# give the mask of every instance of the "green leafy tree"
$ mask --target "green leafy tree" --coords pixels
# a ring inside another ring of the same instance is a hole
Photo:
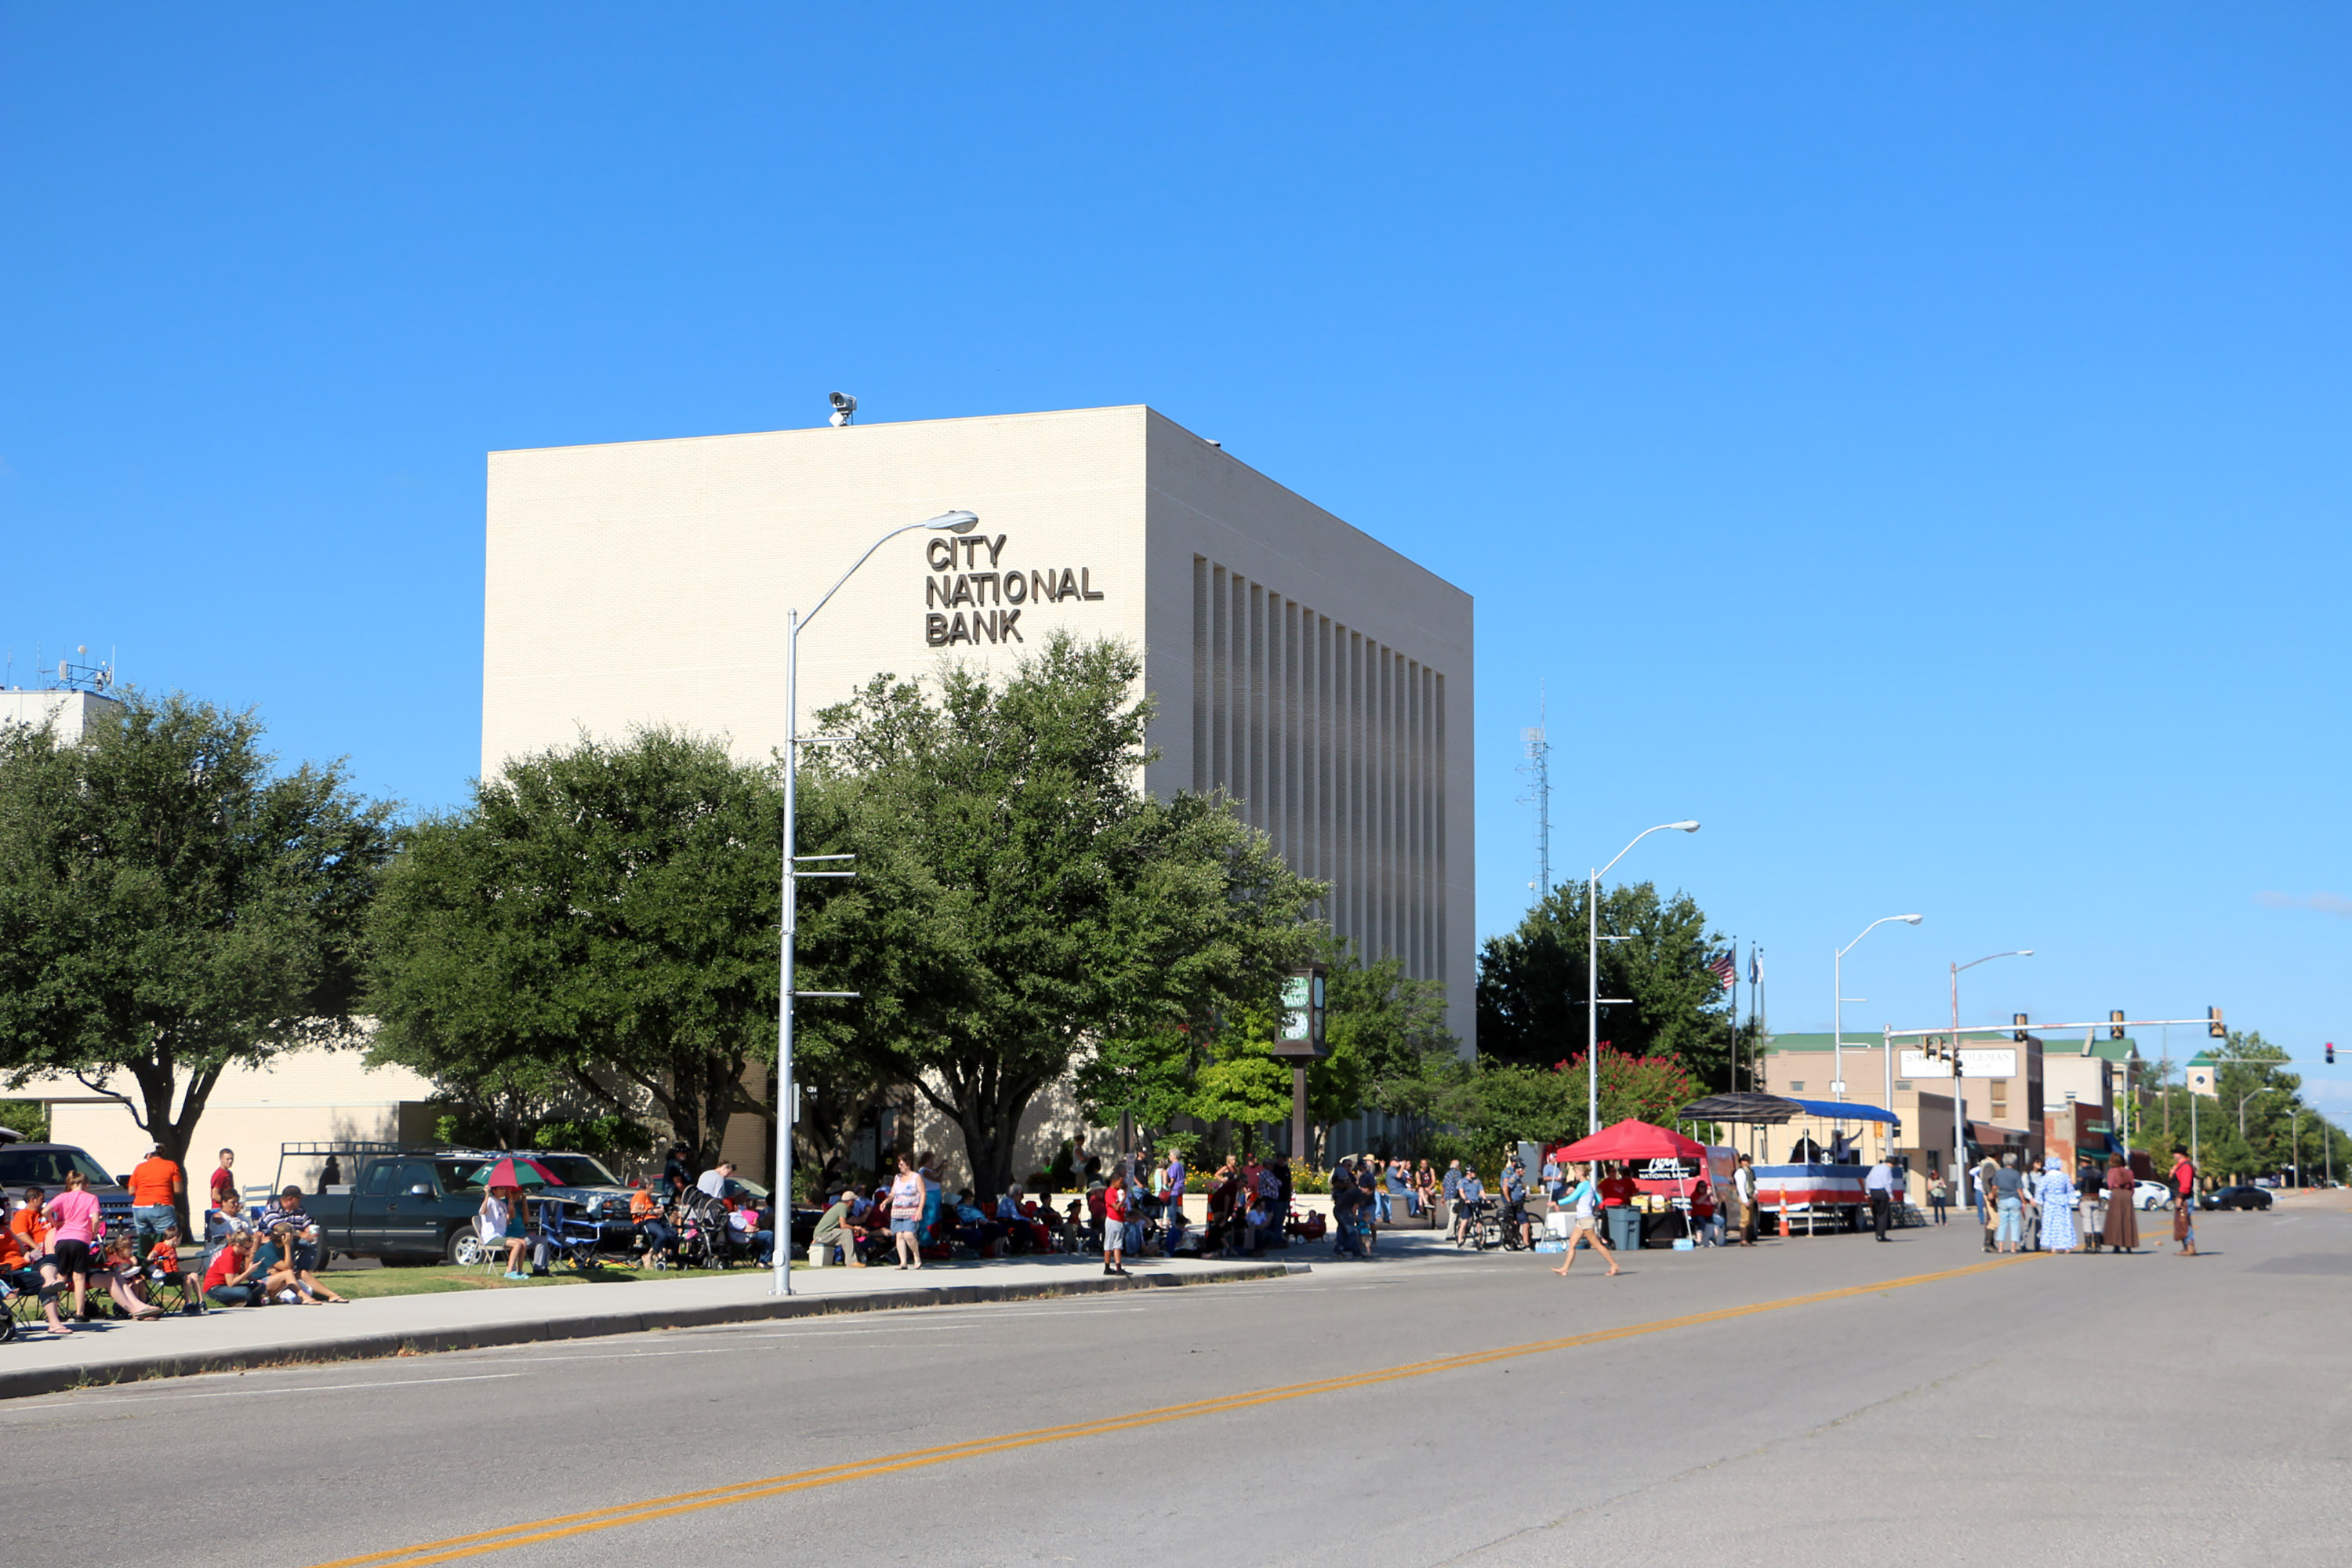
[[[1600,900],[1601,932],[1631,940],[1601,942],[1600,995],[1631,997],[1631,1003],[1603,1009],[1597,1037],[1628,1057],[1674,1056],[1709,1085],[1727,1085],[1733,1041],[1732,1006],[1728,994],[1706,965],[1725,945],[1725,938],[1708,931],[1704,915],[1687,893],[1663,900],[1650,882],[1605,888]],[[1588,925],[1583,886],[1557,888],[1510,932],[1486,940],[1480,951],[1477,1004],[1479,1052],[1502,1063],[1545,1066],[1583,1052],[1586,1037]]]
[[[1528,1139],[1551,1147],[1588,1134],[1588,1089],[1583,1054],[1547,1068],[1483,1061],[1454,1076],[1434,1095],[1434,1115],[1468,1142],[1483,1163],[1506,1143]],[[1670,1126],[1678,1109],[1705,1093],[1696,1077],[1679,1059],[1664,1056],[1639,1058],[1606,1048],[1601,1054],[1601,1124],[1604,1127],[1629,1118]]]
[[[0,727],[0,1065],[16,1084],[37,1073],[63,1072],[97,1089],[119,1072],[135,1087],[127,1105],[136,1123],[184,1170],[190,1141],[222,1076],[232,1066],[260,1067],[289,1048],[347,1042],[357,984],[360,924],[395,843],[392,805],[358,798],[339,763],[278,772],[258,718],[175,693],[156,698],[129,690],[71,746],[47,728]]]
[[[1240,1131],[1244,1153],[1254,1145],[1257,1129],[1287,1121],[1294,1109],[1294,1063],[1273,1054],[1276,1012],[1271,1007],[1239,1006],[1210,1037],[1189,1110],[1206,1122],[1229,1121]]]
[[[1398,1115],[1413,1115],[1426,1107],[1420,1090],[1432,1067],[1442,1068],[1456,1060],[1460,1043],[1445,1027],[1444,984],[1410,978],[1395,956],[1364,963],[1351,942],[1325,933],[1320,957],[1327,967],[1326,1042],[1330,1054],[1309,1071],[1310,1113],[1324,1123],[1343,1120],[1368,1109]]]
[[[813,824],[806,852],[856,853],[864,903],[835,912],[845,942],[872,950],[859,934],[891,922],[898,950],[891,970],[855,986],[881,1005],[845,1009],[830,1042],[843,1058],[883,1062],[958,1125],[981,1189],[997,1191],[1011,1180],[1019,1118],[1036,1095],[1101,1042],[1145,1042],[1224,1008],[1264,998],[1312,946],[1302,911],[1323,889],[1295,876],[1222,797],[1181,794],[1162,802],[1140,792],[1150,702],[1131,697],[1143,668],[1130,648],[1055,637],[1001,682],[974,668],[949,666],[932,693],[886,675],[821,717],[826,729],[853,737],[817,765],[841,805],[828,825]]]
[[[650,1101],[679,1142],[709,1157],[736,1113],[772,1118],[772,1106],[744,1081],[775,1058],[782,795],[765,769],[733,761],[718,742],[648,728],[618,745],[592,741],[509,762],[496,778],[478,782],[465,810],[419,824],[369,921],[369,1006],[381,1022],[371,1058],[404,1064],[478,1100],[514,1096],[541,1106],[583,1100],[607,1115],[632,1119]]]

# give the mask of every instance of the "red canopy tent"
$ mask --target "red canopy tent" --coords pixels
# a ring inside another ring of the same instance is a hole
[[[1705,1147],[1674,1131],[1629,1118],[1558,1151],[1554,1158],[1565,1162],[1629,1161],[1669,1158],[1699,1161],[1704,1171]],[[1683,1215],[1686,1240],[1690,1230],[1690,1217],[1686,1205]],[[1681,1183],[1685,1200],[1688,1194],[1687,1180]]]
[[[1704,1157],[1704,1146],[1668,1129],[1629,1118],[1558,1151],[1557,1158],[1577,1161]]]

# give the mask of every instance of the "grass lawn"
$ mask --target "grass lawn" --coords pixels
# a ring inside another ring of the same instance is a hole
[[[445,1266],[331,1269],[321,1277],[323,1282],[339,1293],[353,1300],[459,1291],[556,1288],[583,1283],[673,1280],[709,1278],[724,1271],[680,1269],[658,1270],[607,1267],[585,1276],[565,1268],[542,1279],[506,1280],[499,1272]],[[740,1275],[762,1272],[747,1265],[730,1272]]]

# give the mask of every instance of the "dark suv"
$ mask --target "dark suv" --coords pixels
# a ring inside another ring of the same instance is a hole
[[[0,1184],[7,1194],[0,1210],[12,1213],[27,1185],[38,1185],[50,1196],[65,1190],[68,1170],[79,1170],[88,1180],[89,1188],[100,1200],[102,1216],[110,1232],[128,1231],[131,1219],[132,1202],[129,1191],[108,1173],[89,1153],[77,1146],[58,1143],[15,1142],[0,1143]]]

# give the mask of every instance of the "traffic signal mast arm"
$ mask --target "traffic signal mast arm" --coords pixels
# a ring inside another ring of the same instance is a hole
[[[2036,1035],[2060,1035],[2113,1027],[2137,1028],[2169,1026],[2206,1026],[2221,1022],[2218,1016],[2175,1019],[2137,1019],[2045,1023],[1962,1026],[1957,1034],[2006,1036],[2017,1034],[2021,1028]],[[1884,1031],[1889,1039],[1949,1037],[1956,1032],[1950,1026],[1945,1025],[1929,1028]]]

